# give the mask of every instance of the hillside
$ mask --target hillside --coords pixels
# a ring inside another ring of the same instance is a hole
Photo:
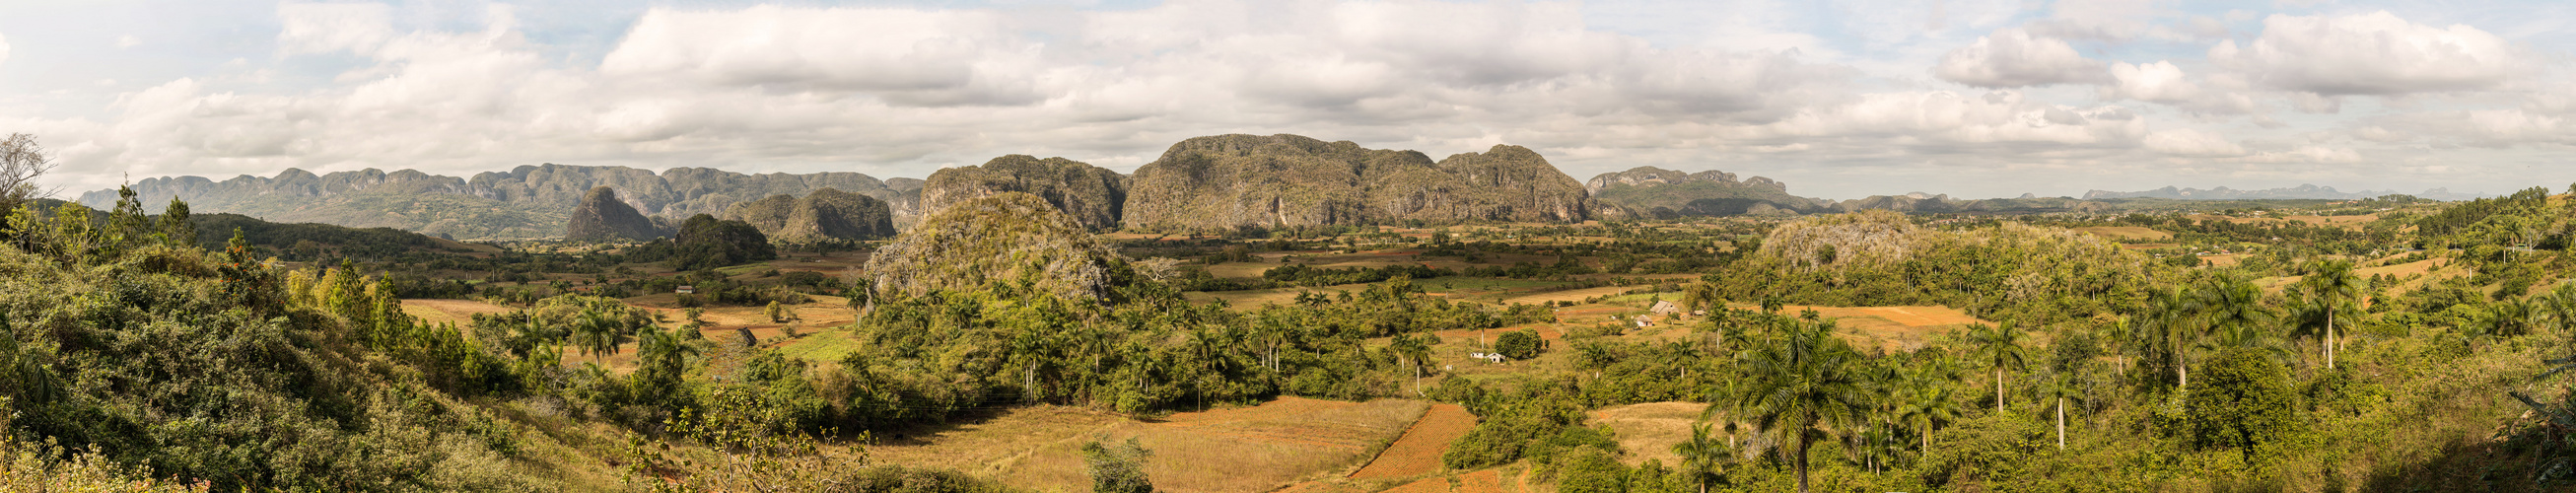
[[[995,158],[981,165],[944,168],[937,171],[923,184],[921,206],[924,211],[934,212],[952,205],[1003,192],[1021,192],[1035,195],[1074,217],[1086,227],[1094,229],[1113,229],[1118,226],[1128,197],[1128,180],[1126,176],[1082,162],[1061,158],[1039,159],[1031,156],[1014,154]]]
[[[1685,216],[1718,216],[1772,213],[1776,211],[1795,212],[1815,212],[1832,208],[1832,202],[1789,195],[1785,184],[1759,176],[1738,182],[1735,174],[1712,170],[1695,173],[1687,173],[1653,167],[1638,167],[1625,171],[1598,175],[1586,182],[1586,187],[1603,205],[1619,207],[1640,218],[1669,218]]]
[[[1349,141],[1331,142],[1286,134],[1269,136],[1231,135],[1192,138],[1171,146],[1160,158],[1139,168],[1131,180],[1123,226],[1151,230],[1225,230],[1245,226],[1276,227],[1381,223],[1411,220],[1442,222],[1477,220],[1576,222],[1590,218],[1592,203],[1581,185],[1526,148],[1499,145],[1484,153],[1465,153],[1435,163],[1421,152],[1367,149]]]
[[[613,188],[599,185],[584,195],[571,214],[564,233],[564,238],[575,241],[614,242],[647,240],[661,235],[652,222],[630,206],[619,200]]]
[[[864,270],[875,277],[870,289],[878,296],[917,296],[936,291],[970,288],[998,282],[1017,282],[1070,299],[1098,299],[1110,296],[1115,285],[1133,281],[1134,274],[1126,259],[1083,228],[1077,220],[1034,195],[1017,192],[1003,192],[943,208],[873,253]]]
[[[742,221],[752,225],[773,241],[797,243],[831,240],[862,240],[889,237],[899,232],[893,225],[890,207],[884,202],[874,198],[824,187],[802,198],[786,195],[777,195],[755,201],[736,203],[717,217],[724,219]]]

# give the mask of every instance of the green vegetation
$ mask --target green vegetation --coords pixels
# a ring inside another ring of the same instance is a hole
[[[842,240],[822,249],[764,233],[759,225],[699,215],[662,241],[465,244],[395,230],[275,223],[169,203],[156,218],[130,190],[106,207],[23,199],[0,226],[0,429],[0,487],[243,491],[802,490],[1007,491],[1002,478],[872,461],[868,451],[942,440],[943,431],[1031,408],[1081,416],[1085,427],[1048,445],[1075,452],[1095,491],[1143,492],[1186,484],[1148,476],[1196,444],[1116,440],[1100,425],[1184,428],[1243,404],[1395,398],[1457,403],[1478,419],[1449,427],[1447,447],[1405,452],[1447,468],[1404,481],[1482,474],[1565,491],[2558,491],[2576,487],[2576,288],[2570,200],[2539,190],[2462,204],[2409,200],[2240,202],[2216,209],[1828,215],[1394,228],[1343,223],[1213,228],[1197,238],[1096,230],[1056,199],[1009,191],[949,204],[892,240]],[[1419,156],[1253,137],[1246,145],[1303,147],[1323,174],[1358,158],[1412,162]],[[1688,409],[1664,432],[1623,421],[1622,409]],[[1525,162],[1507,149],[1458,161],[1507,170]]]

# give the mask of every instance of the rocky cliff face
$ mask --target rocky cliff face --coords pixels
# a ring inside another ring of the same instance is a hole
[[[959,203],[1004,192],[1023,192],[1039,197],[1073,217],[1088,229],[1110,229],[1118,227],[1128,193],[1128,178],[1118,173],[1084,163],[1061,158],[1040,159],[1025,155],[1008,155],[992,159],[983,165],[946,168],[935,172],[919,189],[921,207],[930,212]]]
[[[878,239],[894,235],[897,231],[893,225],[891,209],[886,202],[870,197],[824,187],[802,198],[778,194],[761,200],[732,204],[719,217],[751,224],[771,240],[787,242],[809,242],[833,239],[850,240]]]
[[[625,203],[619,200],[614,189],[607,186],[598,186],[588,191],[570,214],[564,235],[568,239],[576,241],[590,241],[605,242],[645,240],[661,236],[650,220]]]
[[[1293,135],[1226,135],[1188,139],[1171,147],[1159,159],[1140,168],[1131,179],[1122,225],[1151,230],[1218,230],[1250,225],[1266,227],[1370,223],[1416,219],[1439,222],[1482,219],[1526,221],[1580,221],[1589,217],[1591,202],[1579,183],[1557,171],[1533,152],[1514,146],[1498,146],[1488,152],[1463,154],[1435,163],[1419,152],[1365,149],[1352,142],[1329,142]]]
[[[1617,211],[1621,215],[1644,219],[1698,216],[1753,215],[1825,211],[1833,206],[1833,202],[1789,195],[1785,184],[1759,176],[1738,181],[1736,174],[1712,170],[1692,173],[1651,167],[1639,167],[1621,172],[1600,174],[1587,181],[1585,186],[1606,209]]]
[[[826,187],[886,201],[896,223],[909,223],[918,202],[918,179],[907,191],[860,173],[833,172],[806,174],[744,174],[705,168],[676,168],[659,173],[628,167],[543,164],[458,178],[401,170],[388,173],[373,169],[319,175],[293,168],[271,178],[241,176],[219,182],[191,176],[144,179],[132,185],[144,203],[155,208],[175,197],[189,202],[193,210],[202,213],[238,213],[276,220],[319,222],[356,227],[392,227],[433,234],[443,233],[467,240],[538,238],[561,233],[565,220],[589,190],[603,186],[618,190],[618,199],[641,214],[674,222],[692,215],[720,213],[734,204],[780,194],[802,196]],[[85,193],[80,200],[97,208],[117,200],[114,189]]]

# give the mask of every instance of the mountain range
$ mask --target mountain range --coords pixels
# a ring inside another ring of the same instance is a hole
[[[222,181],[192,176],[150,178],[130,185],[150,209],[180,198],[200,213],[236,213],[279,222],[311,222],[353,227],[389,227],[467,241],[578,237],[604,239],[665,234],[689,215],[707,214],[754,223],[766,233],[808,239],[886,237],[945,207],[1003,193],[1023,192],[1062,211],[1083,228],[1174,232],[1364,224],[1444,224],[1473,221],[1560,222],[1712,216],[1832,213],[1876,209],[1910,212],[2093,211],[2109,209],[2113,199],[2355,199],[2393,194],[2385,191],[2343,192],[2315,185],[2263,190],[2165,188],[2138,192],[2090,191],[2082,197],[1961,200],[1925,192],[1837,201],[1791,195],[1785,182],[1713,170],[1689,172],[1644,166],[1576,181],[1530,149],[1505,144],[1435,160],[1419,151],[1365,148],[1355,143],[1285,135],[1212,135],[1180,141],[1130,175],[1067,159],[1009,154],[978,165],[940,169],[927,179],[879,178],[852,172],[746,174],[694,166],[656,172],[628,167],[545,164],[458,178],[405,170],[364,169],[318,175],[295,168],[267,178],[244,175]],[[95,208],[109,208],[119,196],[114,189],[84,193],[78,201]],[[2476,197],[2435,188],[2417,197],[2450,201]]]
[[[2156,198],[2186,200],[2249,200],[2272,199],[2315,199],[2338,200],[2363,199],[2403,194],[2394,190],[2375,191],[2341,192],[2332,187],[2304,184],[2298,186],[2255,190],[2237,190],[2222,186],[2210,189],[2180,188],[2169,186],[2152,190],[2129,192],[2090,190],[2082,198],[2088,200],[2122,198]],[[2425,199],[2452,201],[2480,198],[2487,195],[2454,193],[2444,188],[2434,188],[2412,196]]]

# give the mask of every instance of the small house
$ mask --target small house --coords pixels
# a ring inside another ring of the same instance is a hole
[[[677,294],[694,294],[695,290],[694,286],[684,285],[682,286],[678,286],[675,292]]]
[[[1488,363],[1501,363],[1507,360],[1505,357],[1498,353],[1478,352],[1474,352],[1469,355],[1470,358],[1484,361]]]
[[[1634,319],[1636,326],[1640,328],[1651,327],[1655,325],[1650,317],[1640,316]]]

